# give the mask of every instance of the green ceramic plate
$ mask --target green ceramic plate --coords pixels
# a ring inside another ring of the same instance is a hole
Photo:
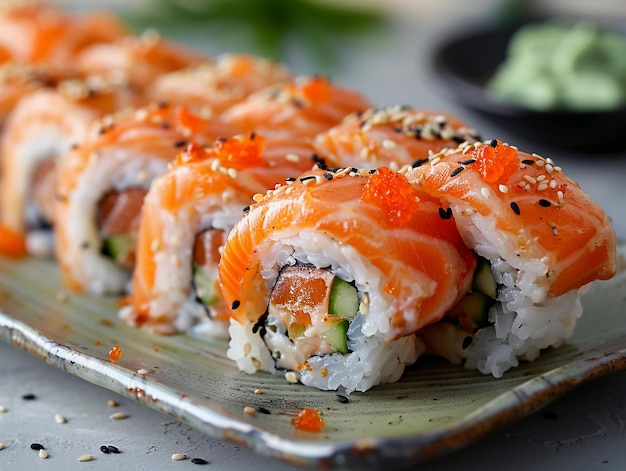
[[[15,262],[0,259],[0,338],[61,369],[179,419],[213,436],[246,444],[259,453],[303,465],[331,468],[383,468],[419,463],[466,445],[493,430],[534,411],[584,382],[626,367],[626,247],[620,246],[620,273],[612,280],[595,284],[584,297],[585,312],[573,337],[559,349],[547,352],[536,362],[525,364],[496,379],[434,360],[422,361],[410,368],[399,383],[377,387],[366,393],[352,393],[349,403],[339,403],[335,394],[288,383],[282,378],[265,374],[243,375],[225,357],[225,342],[208,342],[186,336],[158,337],[126,326],[117,318],[115,300],[70,294],[63,291],[55,264],[34,260]],[[303,406],[322,410],[325,425],[322,433],[309,433],[296,430],[289,421]],[[118,344],[124,354],[116,364],[109,362],[108,351]],[[245,414],[244,406],[251,406],[266,413]]]

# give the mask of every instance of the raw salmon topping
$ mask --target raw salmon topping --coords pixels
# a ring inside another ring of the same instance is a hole
[[[388,168],[382,167],[377,170],[370,178],[365,186],[361,197],[362,201],[373,203],[380,207],[386,213],[388,223],[392,226],[401,227],[405,226],[411,219],[418,208],[419,200],[415,195],[412,187],[404,175],[394,172]]]
[[[513,148],[500,142],[495,140],[490,144],[486,144],[476,148],[472,152],[472,157],[476,160],[476,164],[479,172],[485,182],[492,183],[500,181],[505,181],[519,170],[519,161],[517,155],[517,151]]]

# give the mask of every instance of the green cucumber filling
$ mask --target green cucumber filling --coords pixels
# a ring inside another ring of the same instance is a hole
[[[268,314],[281,320],[284,324],[291,341],[309,354],[348,353],[347,332],[350,322],[357,314],[360,302],[357,288],[353,284],[334,275],[330,270],[308,266],[288,266],[282,269],[271,293],[268,308]]]
[[[209,314],[211,314],[211,309],[221,304],[222,300],[219,284],[217,265],[219,261],[221,247],[225,244],[226,232],[221,229],[209,228],[197,234],[193,248],[192,277],[193,286],[196,299],[203,305]]]
[[[104,237],[102,243],[102,248],[101,250],[102,254],[110,258],[118,264],[123,265],[130,263],[129,259],[134,258],[136,237],[130,234],[115,234]]]
[[[489,262],[480,256],[473,277],[472,290],[461,299],[449,312],[446,317],[457,322],[460,328],[468,332],[472,332],[488,324],[488,313],[496,298],[498,287],[497,283],[494,277]]]

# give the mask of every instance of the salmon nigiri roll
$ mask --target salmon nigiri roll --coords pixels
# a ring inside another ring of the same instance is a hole
[[[422,349],[414,333],[439,320],[470,289],[476,257],[462,242],[452,218],[442,218],[440,200],[412,188],[405,177],[386,168],[371,171],[346,168],[336,171],[312,170],[263,196],[234,227],[224,248],[219,266],[219,274],[224,298],[231,311],[229,356],[243,372],[289,370],[303,383],[322,389],[366,390],[377,384],[397,381],[407,364],[414,363]]]
[[[411,164],[445,148],[455,148],[462,142],[475,142],[478,138],[477,132],[453,115],[433,111],[421,110],[405,106],[391,106],[383,108],[370,109],[362,113],[353,113],[344,118],[341,123],[318,135],[314,141],[314,147],[317,153],[325,158],[329,165],[343,167],[350,166],[368,168],[375,168],[383,166],[398,169],[404,165]]]
[[[1,140],[2,196],[0,200],[0,220],[4,226],[31,238],[35,243],[29,244],[31,254],[50,254],[52,250],[45,250],[45,244],[35,242],[50,239],[41,237],[54,223],[54,206],[57,164],[69,150],[71,146],[84,138],[93,121],[102,116],[139,104],[139,97],[126,87],[95,77],[85,80],[65,80],[54,89],[44,89],[33,92],[21,100],[13,111],[7,123]]]
[[[433,327],[453,339],[456,328],[458,343],[450,349],[458,359],[466,359],[466,365],[497,376],[518,363],[519,359],[535,360],[542,349],[558,346],[573,333],[576,321],[582,312],[578,289],[597,279],[609,279],[616,272],[616,235],[605,212],[549,158],[522,152],[497,140],[484,143],[466,144],[431,156],[429,161],[407,172],[407,177],[416,187],[443,200],[447,214],[453,217],[466,244],[481,257],[483,268],[477,296],[471,309],[460,306],[448,315],[452,321]]]
[[[213,148],[206,149],[194,144],[176,158],[165,175],[154,180],[144,200],[139,229],[136,264],[133,272],[130,303],[120,312],[128,323],[161,333],[170,333],[189,330],[192,326],[210,335],[225,335],[228,327],[228,310],[220,295],[217,267],[222,247],[231,228],[242,216],[244,208],[254,203],[253,195],[268,190],[287,177],[313,167],[313,162],[295,161],[286,158],[286,153],[268,147],[263,137],[253,134],[236,136],[218,141]]]
[[[55,204],[55,253],[65,280],[70,287],[77,290],[86,290],[94,294],[113,294],[123,292],[134,264],[135,244],[142,202],[152,180],[165,173],[168,164],[188,141],[209,145],[219,137],[234,134],[234,129],[218,121],[201,119],[182,107],[170,107],[164,104],[155,104],[135,111],[104,117],[93,125],[88,136],[66,155],[59,166]]]
[[[225,121],[251,132],[256,132],[269,138],[284,137],[295,137],[310,140],[316,135],[339,123],[347,114],[367,110],[371,105],[360,93],[332,83],[322,75],[312,77],[298,77],[287,84],[270,87],[253,94],[241,103],[235,105],[224,112],[223,117]]]
[[[184,105],[203,114],[219,115],[228,108],[242,101],[255,92],[291,80],[291,75],[284,66],[266,59],[245,54],[224,54],[211,61],[195,64],[182,70],[164,74],[156,79],[150,86],[146,92],[149,99]]]

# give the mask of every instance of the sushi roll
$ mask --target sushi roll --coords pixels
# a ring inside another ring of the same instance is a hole
[[[229,331],[231,338],[227,354],[246,374],[257,371],[286,372],[287,377],[324,390],[364,391],[376,385],[397,381],[406,366],[415,362],[422,350],[422,343],[414,334],[426,326],[438,321],[470,288],[477,257],[465,247],[452,218],[442,217],[440,201],[411,187],[405,177],[386,168],[373,171],[345,168],[338,171],[314,169],[264,195],[256,195],[257,202],[233,228],[225,245],[219,265],[219,274],[223,295],[231,316]]]
[[[195,331],[212,336],[225,337],[228,329],[228,310],[220,293],[217,269],[220,253],[230,229],[241,218],[244,208],[254,203],[253,195],[268,190],[289,176],[313,167],[313,161],[289,159],[282,145],[275,148],[260,135],[246,134],[217,141],[209,150],[193,143],[171,164],[166,174],[153,181],[144,200],[139,228],[136,264],[133,271],[131,291],[127,299],[129,304],[121,310],[121,315],[129,324],[163,334],[189,331],[193,327]]]
[[[363,113],[354,113],[347,116],[337,125],[317,136],[314,141],[315,151],[326,159],[328,165],[344,167],[349,166],[360,168],[374,168],[385,166],[397,170],[403,166],[427,158],[431,153],[440,151],[445,148],[455,148],[462,142],[475,142],[479,138],[475,129],[469,127],[457,117],[436,111],[422,110],[406,106],[390,106],[382,108],[369,109]]]
[[[54,224],[54,204],[56,189],[56,168],[58,163],[75,143],[82,141],[93,121],[105,115],[139,104],[140,98],[123,84],[110,83],[98,76],[83,80],[74,79],[61,81],[55,89],[43,89],[35,91],[21,99],[11,114],[1,138],[1,172],[3,181],[0,202],[0,223],[25,237],[30,237],[31,242],[27,244],[31,255],[51,255],[52,249],[49,230]]]
[[[454,220],[465,243],[480,257],[480,273],[476,275],[475,292],[447,315],[445,321],[425,330],[423,337],[438,353],[453,361],[498,377],[521,360],[535,360],[543,349],[557,347],[573,333],[577,319],[582,313],[579,290],[592,281],[611,278],[616,272],[616,238],[614,230],[604,211],[549,158],[523,152],[498,140],[463,145],[433,155],[420,166],[406,172],[407,179],[416,187],[442,200],[446,211]]]
[[[113,116],[109,115],[94,123],[86,138],[67,154],[59,165],[55,206],[55,254],[65,281],[70,288],[98,295],[124,293],[135,259],[135,245],[142,201],[152,180],[166,172],[168,164],[189,141],[210,145],[219,137],[235,134],[236,130],[218,121],[201,119],[183,107],[171,107],[164,104],[156,104]]]
[[[112,75],[143,92],[150,84],[163,74],[173,72],[207,60],[206,56],[187,47],[161,37],[159,33],[153,30],[148,30],[142,34],[137,36],[132,35],[126,36],[114,42],[97,44],[85,49],[76,56],[75,63],[76,70],[81,76],[98,75],[103,76]]]
[[[269,87],[251,95],[244,101],[229,108],[221,115],[225,121],[249,132],[256,132],[268,138],[295,137],[311,142],[316,135],[339,123],[347,115],[354,112],[364,111],[372,106],[362,95],[355,91],[334,84],[321,75],[311,77],[297,77],[288,83]]]
[[[149,87],[146,93],[148,98],[155,101],[166,101],[172,104],[180,104],[198,112],[203,116],[208,115],[217,116],[230,107],[244,100],[251,94],[265,88],[289,81],[292,77],[288,70],[282,65],[263,58],[245,54],[224,54],[212,61],[208,60],[200,64],[195,64],[182,70],[164,74],[156,79]]]

